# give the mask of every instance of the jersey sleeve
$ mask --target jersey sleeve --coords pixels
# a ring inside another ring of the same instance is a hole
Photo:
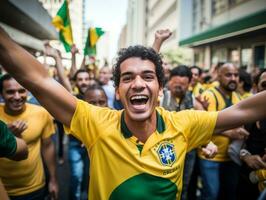
[[[9,130],[7,126],[4,122],[0,121],[0,157],[12,157],[16,152],[17,146],[16,139],[12,132]]]
[[[95,142],[99,137],[102,134],[107,130],[104,130],[108,127],[108,123],[109,119],[111,119],[114,112],[111,109],[94,106],[86,102],[81,100],[77,100],[77,106],[74,114],[71,121],[70,127],[63,126],[67,134],[71,134],[72,135],[78,139],[84,144],[88,147],[95,143]]]
[[[216,124],[218,113],[218,112],[195,111],[190,110],[186,111],[183,111],[186,113],[184,119],[183,117],[184,122],[187,126],[188,127],[185,132],[184,132],[187,139],[188,146],[187,150],[188,152],[193,149],[203,145],[205,145],[210,141]]]

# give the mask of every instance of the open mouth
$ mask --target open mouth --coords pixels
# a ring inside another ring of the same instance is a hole
[[[148,96],[144,95],[134,95],[136,96],[132,96],[130,99],[130,103],[133,105],[137,105],[135,106],[140,105],[144,105],[148,102],[149,98]]]

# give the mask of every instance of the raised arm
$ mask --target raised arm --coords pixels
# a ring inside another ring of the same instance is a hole
[[[8,72],[22,85],[30,91],[38,100],[53,116],[64,124],[69,126],[76,107],[76,98],[69,93],[66,89],[50,77],[49,76],[47,71],[42,64],[39,63],[35,58],[22,48],[18,45],[6,34],[4,30],[0,26],[0,64],[3,65],[4,69]]]
[[[75,44],[73,44],[71,48],[71,62],[70,75],[69,73],[70,78],[73,78],[77,70],[76,63],[76,55],[78,52],[78,50]],[[82,62],[83,64],[83,61]]]
[[[45,45],[45,54],[54,58],[55,62],[55,66],[57,70],[57,74],[59,79],[59,81],[68,91],[72,93],[72,89],[71,84],[68,78],[65,74],[64,68],[63,65],[60,51],[52,47],[47,43]]]
[[[215,132],[222,132],[222,131],[238,127],[242,126],[240,125],[251,123],[266,118],[266,91],[257,94],[242,101],[237,104],[219,112],[217,121],[215,129]]]
[[[172,32],[168,29],[160,29],[162,30],[158,30],[155,32],[155,36],[154,41],[152,47],[157,53],[159,53],[161,46],[165,40],[169,38],[172,34]]]

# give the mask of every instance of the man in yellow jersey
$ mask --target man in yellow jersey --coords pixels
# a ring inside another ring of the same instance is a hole
[[[41,154],[41,151],[48,169],[50,177],[49,182],[49,190],[54,199],[57,197],[57,183],[55,175],[55,157],[54,146],[50,136],[54,133],[53,122],[51,117],[46,110],[39,106],[26,103],[27,93],[26,89],[21,86],[17,81],[8,74],[4,74],[0,80],[0,92],[4,100],[4,104],[0,106],[0,112],[1,118],[5,123],[10,124],[10,127],[15,130],[14,124],[19,122],[21,125],[17,126],[22,128],[26,126],[25,130],[17,135],[25,140],[28,146],[29,153],[27,159],[18,162],[3,158],[0,159],[0,176],[10,198],[12,199],[33,199],[40,200],[45,198],[45,177]]]
[[[238,139],[242,139],[247,132],[242,128],[238,128],[230,130],[218,134],[214,134],[211,139],[214,144],[218,146],[218,152],[216,156],[212,159],[208,159],[200,154],[200,166],[202,178],[203,186],[203,199],[214,200],[220,197],[224,197],[220,199],[236,199],[236,192],[239,174],[239,166],[232,161],[229,157],[228,153],[228,147],[231,140]],[[208,99],[209,102],[208,111],[219,111],[229,107],[237,103],[241,100],[239,95],[235,92],[239,79],[238,74],[238,70],[232,63],[226,63],[218,69],[218,74],[217,79],[219,83],[219,87],[214,87],[208,90],[203,93],[203,97]]]
[[[158,97],[162,92],[164,79],[161,58],[153,49],[137,46],[127,48],[120,51],[114,69],[114,81],[116,89],[116,98],[122,101],[125,110],[118,111],[94,106],[74,97],[59,84],[48,76],[47,72],[40,63],[24,50],[12,41],[6,33],[0,29],[0,62],[19,82],[33,93],[44,107],[56,118],[68,127],[72,133],[84,143],[88,150],[91,159],[89,199],[93,200],[146,199],[180,199],[185,154],[189,151],[209,141],[213,132],[220,132],[226,129],[237,127],[244,123],[258,120],[266,117],[266,110],[264,106],[265,92],[246,100],[236,106],[220,112],[190,111],[173,112],[167,111],[160,107],[156,107]]]

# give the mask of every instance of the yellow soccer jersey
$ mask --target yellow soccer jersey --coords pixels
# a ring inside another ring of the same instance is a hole
[[[41,156],[40,149],[41,142],[41,138],[48,138],[55,132],[52,118],[46,110],[40,106],[30,104],[26,104],[26,110],[21,114],[17,116],[13,116],[7,115],[4,111],[4,107],[2,104],[0,107],[0,113],[1,119],[6,123],[10,123],[17,120],[21,120],[26,121],[28,127],[22,134],[23,139],[27,142],[29,152],[27,160],[17,161],[13,161],[8,159],[2,158],[0,160],[0,177],[9,195],[16,196],[30,193],[41,188],[45,186],[45,178]]]
[[[213,88],[204,92],[202,96],[207,98],[209,102],[208,111],[219,111],[224,109],[228,106],[220,92],[215,88]],[[227,152],[229,143],[230,143],[230,139],[228,137],[221,135],[213,135],[211,141],[218,147],[218,151],[217,155],[213,158],[210,160],[217,161],[226,161],[230,160],[230,159]],[[230,103],[234,104],[238,103],[241,99],[241,98],[237,93],[233,92],[232,95]],[[202,159],[206,159],[207,158],[203,156],[201,151],[199,151],[199,155]],[[229,101],[229,96],[228,99]]]
[[[91,164],[90,170],[89,199],[116,200],[161,199],[165,200],[180,199],[185,154],[192,149],[208,142],[215,127],[217,116],[217,112],[192,111],[190,110],[178,112],[169,112],[160,107],[156,108],[157,116],[157,129],[148,139],[145,144],[138,141],[131,133],[127,127],[124,120],[124,111],[118,111],[94,106],[80,100],[78,100],[77,107],[71,122],[71,126],[68,131],[84,143],[88,150]]]
[[[250,92],[245,92],[242,96],[241,94],[241,99],[245,99],[252,96],[253,94]]]
[[[255,171],[258,181],[258,187],[261,192],[266,188],[266,182],[265,184],[266,178],[266,170],[264,169],[259,169],[261,170],[256,170],[256,173]]]
[[[204,88],[201,83],[197,83],[194,88],[190,87],[190,91],[192,92],[195,97],[197,97],[201,95],[204,91]]]

